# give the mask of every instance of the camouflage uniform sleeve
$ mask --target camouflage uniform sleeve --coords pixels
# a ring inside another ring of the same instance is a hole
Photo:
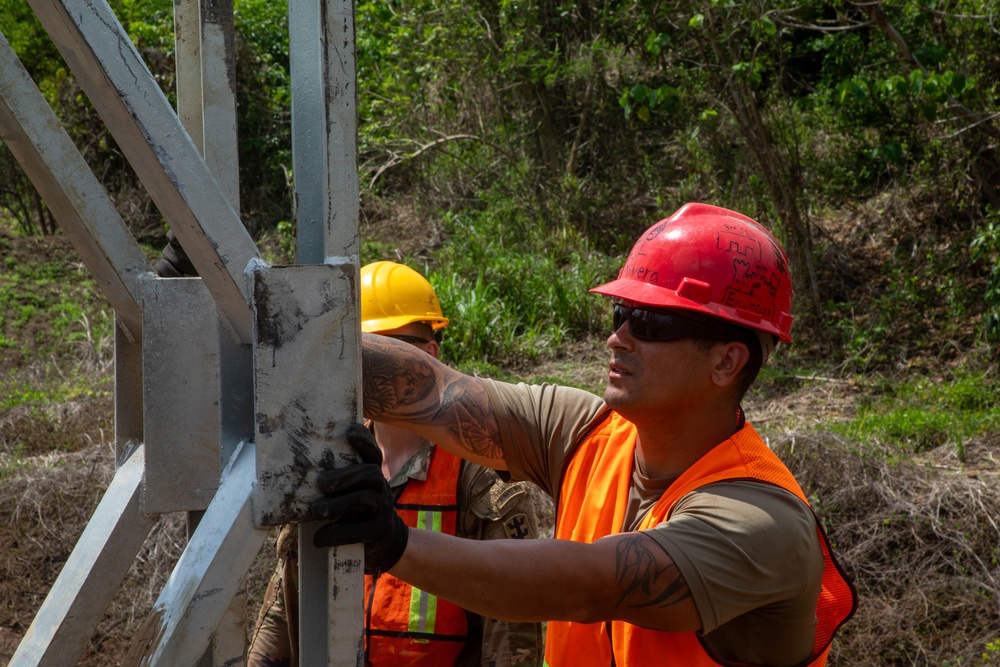
[[[460,536],[473,539],[533,539],[538,537],[538,519],[533,490],[529,482],[503,482],[495,471],[467,462],[463,464],[460,487],[459,506]],[[483,618],[482,667],[540,667],[543,659],[543,640],[541,623],[516,623]]]
[[[267,588],[251,638],[247,660],[247,667],[298,667],[298,579],[297,564],[298,532],[296,524],[289,524],[282,527],[278,535],[276,547],[278,562]]]

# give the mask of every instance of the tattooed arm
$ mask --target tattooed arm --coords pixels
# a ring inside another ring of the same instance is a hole
[[[676,631],[698,630],[702,625],[684,579],[665,550],[648,536],[634,532],[607,537],[590,544],[558,540],[469,540],[412,528],[404,554],[390,572],[410,583],[482,616],[517,622],[568,620],[587,622],[621,619],[647,627]],[[406,427],[464,457],[494,468],[506,468],[499,442],[499,428],[482,381],[453,370],[407,343],[366,334],[363,341],[364,416]]]
[[[363,334],[362,365],[364,417],[386,423],[410,428],[429,440],[468,460],[497,469],[505,470],[497,420],[491,409],[485,388],[479,379],[455,371],[431,356],[411,345],[378,335]]]
[[[558,540],[499,540],[487,542],[461,539],[438,533],[412,530],[404,556],[391,571],[395,576],[440,597],[447,598],[464,608],[486,616],[521,622],[556,620],[588,622],[623,620],[648,628],[679,632],[699,630],[702,624],[687,586],[671,557],[654,540],[638,531],[610,536],[589,544]]]

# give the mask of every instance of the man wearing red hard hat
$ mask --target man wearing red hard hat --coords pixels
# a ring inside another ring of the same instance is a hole
[[[857,594],[834,558],[821,525],[791,473],[759,437],[742,412],[741,399],[778,342],[790,342],[792,286],[784,250],[764,227],[740,213],[704,204],[689,204],[647,230],[634,245],[617,279],[591,290],[613,298],[613,330],[607,341],[611,353],[604,398],[571,387],[504,383],[462,374],[390,340],[366,335],[363,350],[365,416],[412,429],[460,456],[543,486],[557,502],[555,539],[482,543],[408,528],[397,517],[377,467],[367,463],[320,474],[321,497],[311,506],[315,518],[330,520],[315,538],[320,547],[365,542],[367,570],[384,571],[478,613],[511,620],[547,621],[546,662],[550,667],[602,665],[824,665],[834,633],[854,612]],[[370,445],[358,434],[352,440],[365,460]]]

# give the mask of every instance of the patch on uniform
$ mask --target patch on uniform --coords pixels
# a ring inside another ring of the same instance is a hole
[[[505,533],[508,539],[523,539],[531,536],[528,519],[526,514],[520,513],[508,517],[503,523]]]
[[[524,485],[520,483],[496,484],[492,490],[494,494],[492,501],[495,507],[502,512],[505,505],[511,501],[523,495],[526,491]],[[495,492],[499,489],[499,493]]]

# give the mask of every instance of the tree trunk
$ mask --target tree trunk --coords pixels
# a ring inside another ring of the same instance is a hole
[[[707,14],[703,26],[705,41],[709,44],[716,67],[710,67],[716,92],[722,98],[728,99],[733,117],[760,168],[769,193],[785,232],[787,249],[800,291],[804,285],[812,314],[819,321],[821,313],[818,283],[812,258],[812,236],[808,217],[803,214],[798,203],[801,196],[800,164],[798,156],[794,151],[782,151],[777,147],[761,113],[760,104],[749,83],[735,75],[723,78],[718,75],[719,71],[733,72],[733,66],[740,61],[737,40],[727,40],[728,50],[721,42],[712,14]]]

